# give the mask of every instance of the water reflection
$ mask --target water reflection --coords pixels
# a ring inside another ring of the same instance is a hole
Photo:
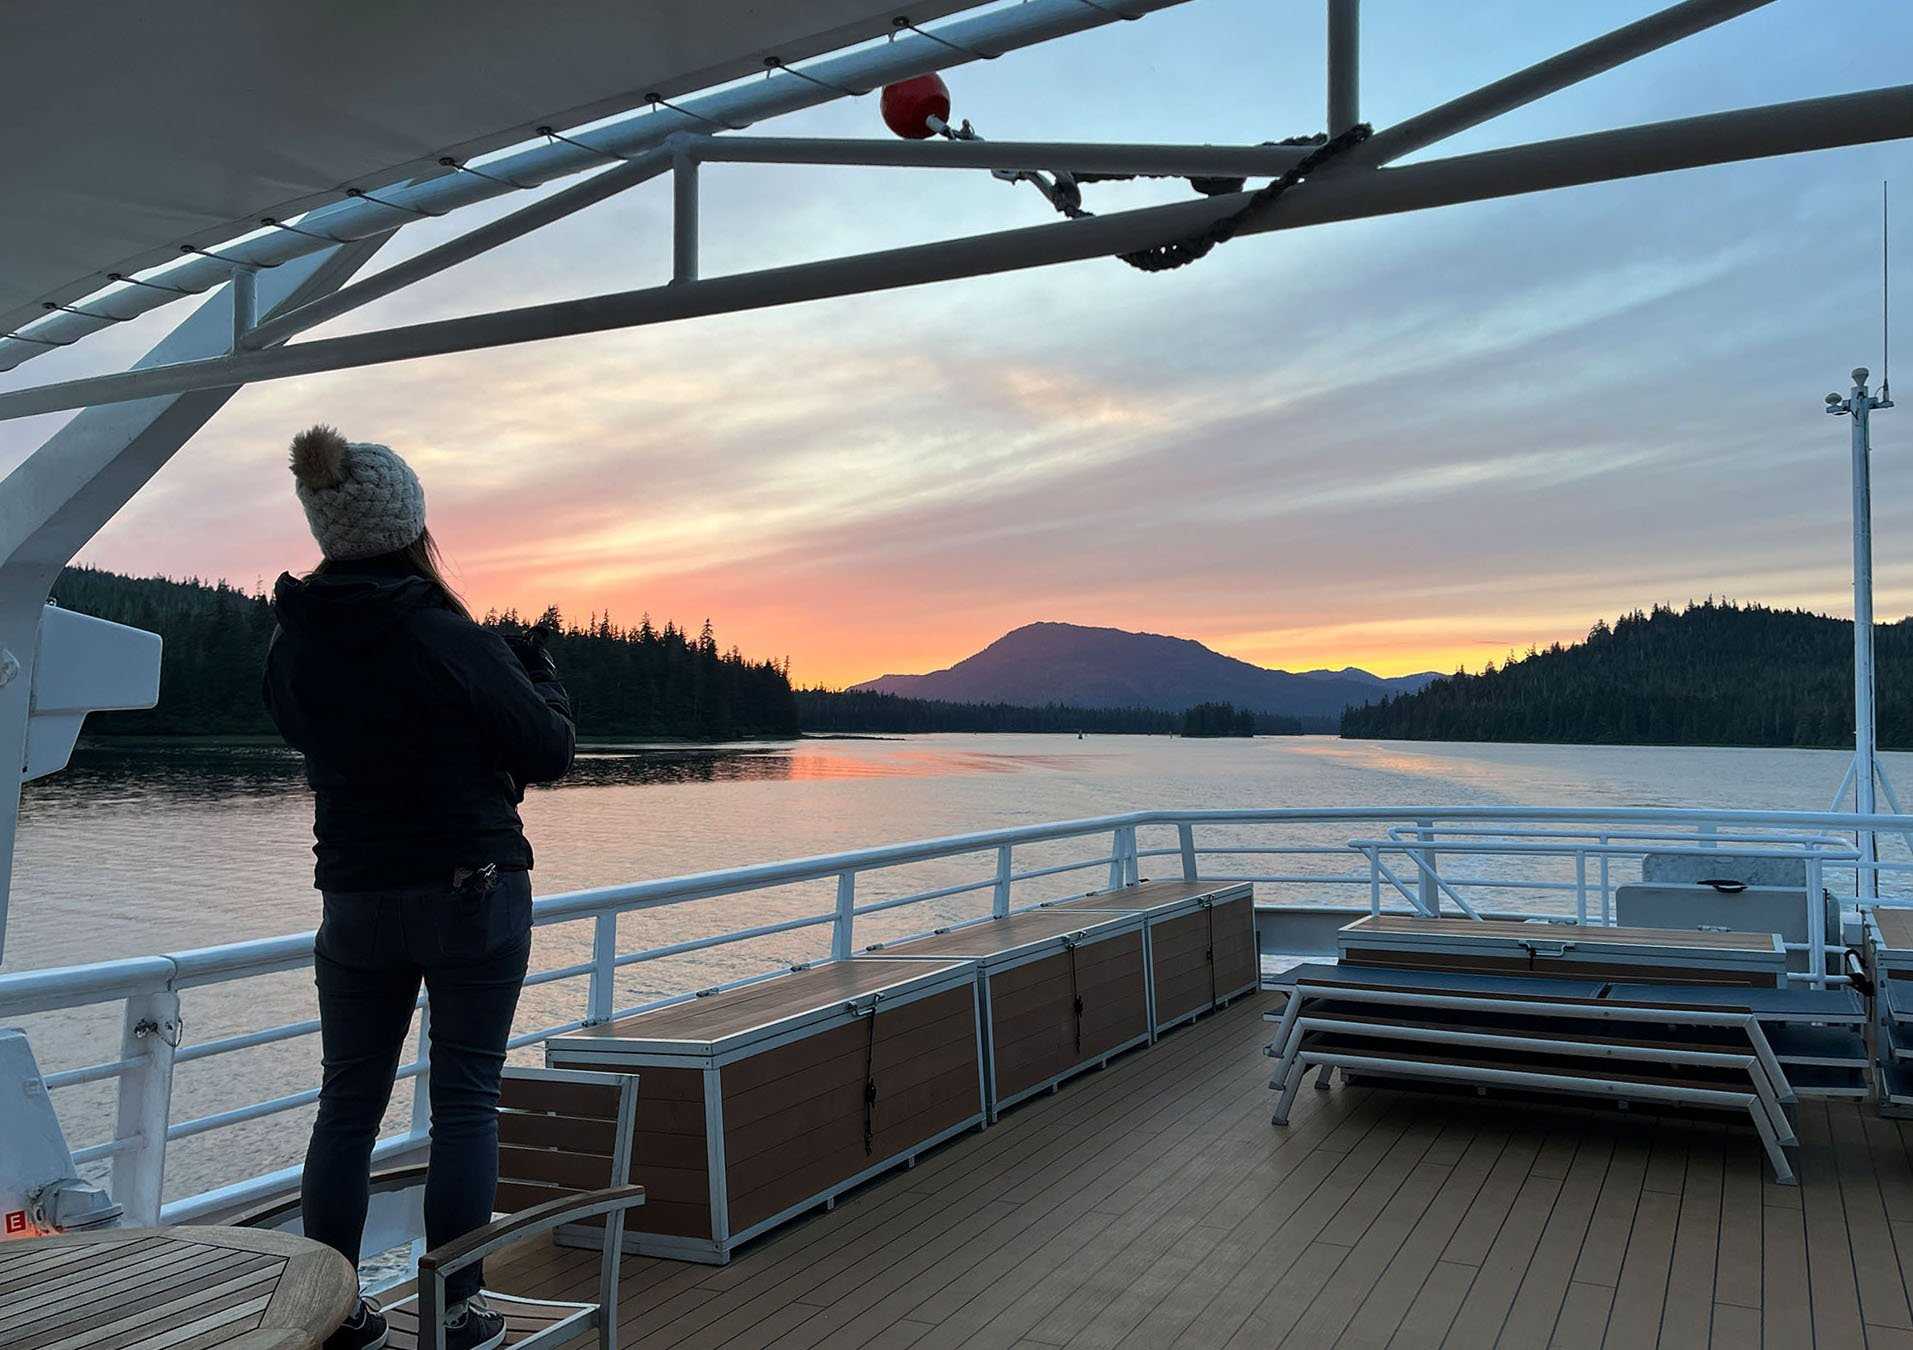
[[[560,783],[539,791],[589,788],[997,774],[1081,769],[1092,756],[1073,754],[1024,754],[936,748],[863,738],[853,741],[798,741],[709,746],[662,743],[602,743],[581,747],[572,772]],[[66,772],[26,785],[22,810],[94,809],[153,803],[207,803],[240,799],[261,800],[305,795],[302,757],[285,746],[263,741],[152,741],[127,738],[83,742]]]

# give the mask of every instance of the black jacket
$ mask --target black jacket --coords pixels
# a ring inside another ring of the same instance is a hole
[[[450,608],[437,585],[380,560],[336,565],[309,581],[282,574],[275,587],[276,630],[268,654],[263,688],[268,709],[285,740],[305,755],[308,782],[315,792],[316,886],[327,891],[367,891],[445,879],[458,867],[495,863],[504,870],[531,868],[532,856],[517,810],[525,784],[559,779],[571,766],[575,731],[567,695],[556,679],[533,684],[504,640]]]

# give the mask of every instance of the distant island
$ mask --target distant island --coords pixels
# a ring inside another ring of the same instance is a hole
[[[1852,622],[1797,610],[1709,600],[1682,608],[1658,607],[1596,624],[1583,642],[1549,647],[1472,674],[1459,672],[1415,691],[1346,710],[1339,726],[1343,737],[1417,740],[1792,747],[1849,747],[1853,739]],[[1876,626],[1878,740],[1882,748],[1913,748],[1913,618]]]
[[[1220,654],[1193,639],[1055,622],[1038,622],[1019,627],[947,669],[919,675],[888,674],[852,687],[850,692],[877,692],[931,700],[1035,706],[1064,703],[1091,708],[1146,708],[1178,714],[1203,703],[1228,703],[1252,713],[1299,721],[1306,730],[1331,732],[1345,709],[1370,702],[1380,695],[1413,692],[1439,677],[1433,672],[1385,678],[1355,669],[1291,672],[1266,668]]]

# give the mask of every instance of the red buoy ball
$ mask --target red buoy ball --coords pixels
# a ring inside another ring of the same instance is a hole
[[[951,114],[951,101],[948,87],[940,76],[933,72],[885,86],[881,96],[881,113],[886,124],[893,133],[904,139],[925,139],[937,134],[930,122],[933,117],[947,124]]]

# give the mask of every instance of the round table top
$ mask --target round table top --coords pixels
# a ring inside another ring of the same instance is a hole
[[[0,1350],[93,1350],[145,1350],[149,1347],[239,1347],[243,1350],[303,1350],[321,1345],[355,1307],[358,1293],[355,1271],[339,1253],[303,1237],[265,1229],[182,1226],[163,1228],[122,1228],[0,1243]]]

